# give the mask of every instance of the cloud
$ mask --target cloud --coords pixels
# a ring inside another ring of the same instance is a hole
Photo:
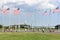
[[[52,9],[56,8],[56,5],[51,4],[47,4],[47,8],[51,8]]]
[[[42,4],[38,7],[42,6],[40,7],[44,8],[48,8],[53,9],[57,6],[56,5],[49,3],[41,3]]]
[[[24,0],[26,4],[27,2],[28,5],[32,5],[37,4],[43,0]]]
[[[19,3],[23,2],[28,3],[26,4],[30,5],[39,4],[37,3],[41,2],[45,0],[0,0],[1,2],[0,1],[1,5],[2,3],[13,2],[21,2]]]
[[[48,8],[53,9],[57,6],[49,2],[52,0],[44,0],[46,1],[42,1],[41,4],[40,2],[38,8],[43,8],[44,9]]]
[[[57,6],[49,2],[53,0],[1,0],[0,5],[9,3],[9,2],[17,3],[18,5],[23,5],[23,4],[26,4],[30,6],[38,5],[38,8],[42,7],[42,8],[52,8],[52,9],[56,7]],[[39,5],[38,5],[39,4]]]

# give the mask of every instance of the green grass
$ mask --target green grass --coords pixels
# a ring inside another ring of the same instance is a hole
[[[23,32],[19,33],[18,31],[18,33],[14,32],[10,33],[12,32],[4,32],[6,33],[2,32],[4,33],[0,32],[0,40],[60,40],[60,34],[48,33],[44,33],[32,32]]]

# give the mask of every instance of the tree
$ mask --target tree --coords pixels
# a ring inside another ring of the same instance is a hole
[[[0,25],[0,28],[4,27],[2,26],[4,25]]]

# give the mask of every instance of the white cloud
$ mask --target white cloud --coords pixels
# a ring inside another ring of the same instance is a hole
[[[3,3],[4,4],[8,2],[15,2],[20,5],[24,4],[25,3],[29,5],[29,6],[33,6],[35,4],[39,4],[40,2],[40,6],[38,7],[42,6],[40,7],[47,8],[55,8],[56,6],[52,4],[48,3],[52,0],[0,0],[0,7]]]
[[[53,9],[57,6],[56,5],[48,3],[41,3],[41,7],[44,8],[49,8]],[[40,6],[39,5],[39,7],[40,7]]]
[[[43,0],[1,0],[0,3],[0,4],[10,2],[19,2],[23,1],[29,5],[37,4],[38,3],[42,1]]]
[[[48,4],[47,7],[53,9],[57,6],[56,5],[50,4]]]
[[[37,4],[43,0],[24,0],[26,4],[27,2],[28,5],[32,5]]]
[[[20,2],[15,2],[19,5],[25,4],[25,2],[23,1],[18,1]]]
[[[50,0],[46,0],[46,1],[41,2],[39,6],[39,7],[46,8],[54,9],[56,6],[56,5],[50,3],[49,4]]]

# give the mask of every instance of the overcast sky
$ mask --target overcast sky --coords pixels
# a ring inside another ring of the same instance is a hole
[[[48,23],[50,26],[53,26],[58,24],[58,13],[54,14],[52,12],[54,8],[56,8],[56,7],[60,7],[60,1],[59,0],[0,0],[0,9],[2,7],[2,5],[4,5],[4,8],[10,8],[10,13],[9,13],[5,15],[5,14],[1,14],[1,12],[0,12],[0,24],[2,24],[2,25],[23,24],[23,23],[26,23],[34,26],[48,26]],[[20,8],[20,14],[19,15],[15,15],[13,14],[13,10],[16,7],[16,8]],[[51,16],[49,16],[49,15],[45,16],[43,14],[46,9],[48,12],[47,14],[49,14],[51,9]],[[59,19],[60,20],[60,18]],[[59,22],[60,22],[60,21]]]

